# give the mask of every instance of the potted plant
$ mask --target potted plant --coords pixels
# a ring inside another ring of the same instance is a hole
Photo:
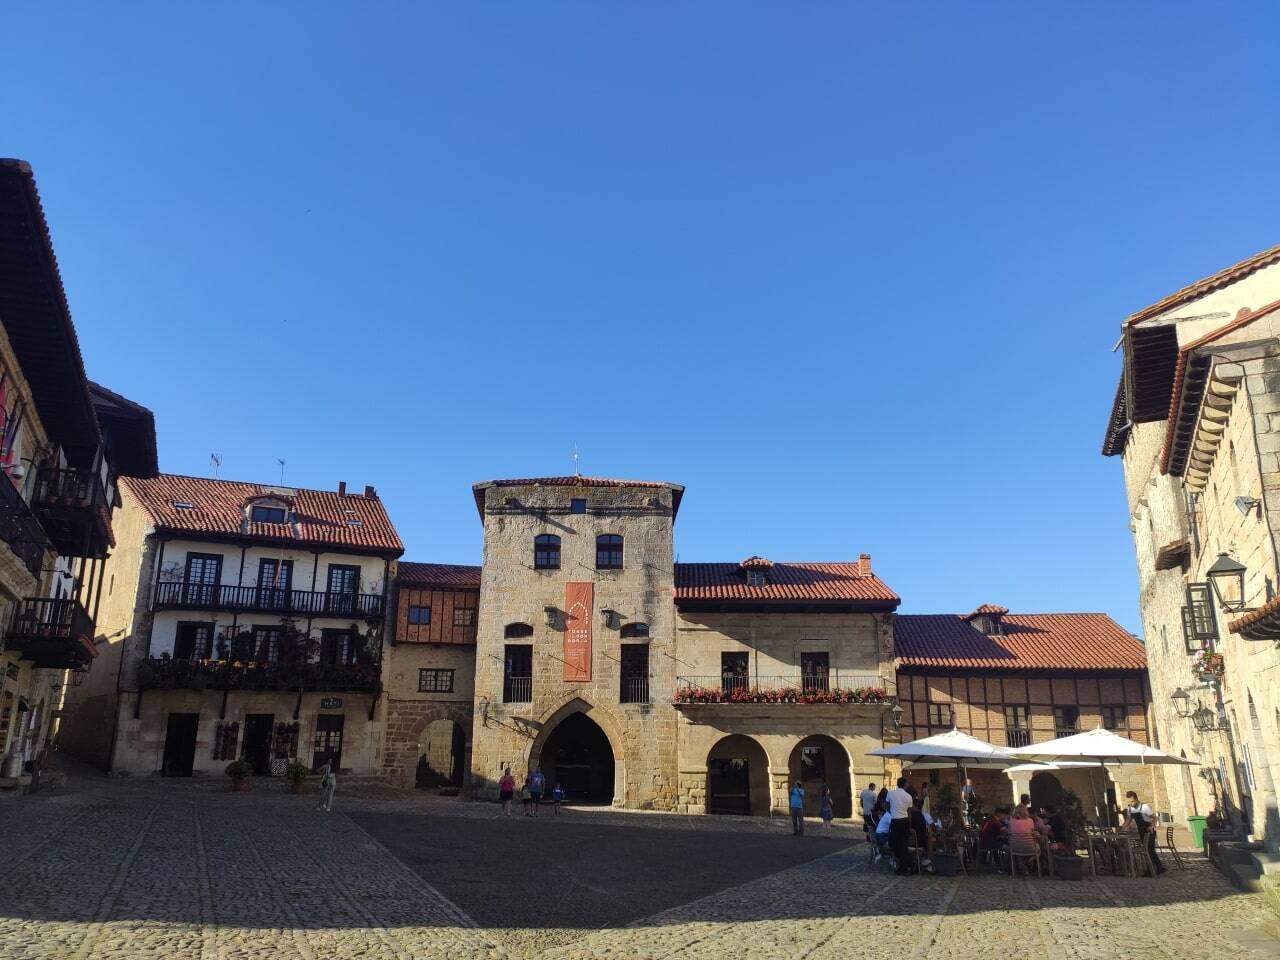
[[[295,760],[289,763],[284,772],[289,784],[290,793],[301,794],[305,791],[305,782],[310,773],[309,767]]]
[[[248,790],[248,778],[251,773],[251,767],[242,757],[230,763],[225,769],[226,774],[231,778],[233,791],[242,792]]]
[[[940,836],[939,845],[932,853],[932,864],[935,875],[951,877],[958,876],[961,871],[961,850],[962,834],[944,830]]]
[[[1059,879],[1077,881],[1083,880],[1084,859],[1076,853],[1076,839],[1083,833],[1086,821],[1082,804],[1079,797],[1072,790],[1064,789],[1061,794],[1059,805],[1059,812],[1066,825],[1068,836],[1054,839],[1053,849],[1055,874]]]

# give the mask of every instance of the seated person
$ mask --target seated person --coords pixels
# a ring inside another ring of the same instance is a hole
[[[877,804],[875,812],[873,816],[877,818],[877,822],[874,839],[876,844],[874,862],[879,862],[883,856],[889,853],[889,836],[892,819],[889,809],[886,804]]]
[[[1074,840],[1064,814],[1060,809],[1054,808],[1049,814],[1047,822],[1051,839],[1063,849],[1071,849],[1074,845]]]
[[[1021,841],[1038,843],[1041,835],[1037,829],[1034,820],[1025,806],[1020,803],[1015,809],[1008,824],[1008,836],[1011,843]]]
[[[1007,829],[1004,818],[1005,807],[997,807],[992,814],[982,825],[979,835],[979,842],[981,850],[1000,851],[1007,843]]]

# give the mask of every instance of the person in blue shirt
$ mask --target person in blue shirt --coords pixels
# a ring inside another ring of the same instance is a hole
[[[551,797],[553,805],[553,811],[555,815],[559,815],[560,806],[564,799],[564,790],[558,782],[552,790]]]
[[[536,765],[529,779],[529,786],[531,802],[532,815],[536,817],[545,788],[545,777]]]
[[[804,825],[803,812],[805,793],[800,781],[796,781],[790,792],[790,810],[793,828],[793,835],[800,836],[804,835]]]

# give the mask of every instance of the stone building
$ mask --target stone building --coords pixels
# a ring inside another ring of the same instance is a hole
[[[383,672],[386,697],[386,740],[383,762],[385,778],[401,786],[466,788],[470,771],[469,748],[471,738],[476,666],[476,643],[481,575],[480,566],[400,562],[393,583],[391,620]]]
[[[100,615],[108,643],[101,648],[100,672],[70,695],[69,743],[82,757],[117,773],[165,775],[220,774],[229,761],[244,757],[257,775],[279,774],[291,759],[313,768],[332,760],[340,770],[373,775],[382,772],[381,658],[390,567],[404,549],[373,487],[348,494],[343,483],[335,492],[161,474],[151,479],[123,478],[118,548],[105,565],[109,584]]]
[[[52,736],[67,685],[82,682],[99,653],[95,615],[102,593],[105,559],[113,546],[117,472],[124,470],[144,475],[156,472],[154,427],[150,412],[88,381],[31,168],[19,160],[0,160],[0,395],[0,631],[0,788],[24,788],[30,781]]]
[[[1152,743],[1143,645],[1107,616],[1095,613],[1013,614],[1001,606],[985,604],[966,615],[897,615],[893,626],[897,673],[897,690],[902,713],[900,737],[905,742],[957,729],[998,746],[1021,747],[1093,729],[1099,725],[1141,743]],[[1099,770],[1062,769],[1017,775],[1012,780],[1002,771],[969,770],[979,795],[989,806],[1029,792],[1036,804],[1053,805],[1064,787],[1080,797],[1091,819],[1107,821],[1128,789],[1134,789],[1158,810],[1167,810],[1162,777],[1155,767],[1128,767]],[[934,782],[955,782],[950,771],[934,771]]]
[[[1280,605],[1275,599],[1280,576],[1275,539],[1280,518],[1280,249],[1275,247],[1192,284],[1129,317],[1121,327],[1124,364],[1103,447],[1104,455],[1122,457],[1130,527],[1134,538],[1153,705],[1164,750],[1198,762],[1199,768],[1169,769],[1165,775],[1170,805],[1177,820],[1218,809],[1238,830],[1280,847],[1280,820],[1276,813],[1276,778],[1280,776],[1280,653],[1274,641],[1280,634]]]

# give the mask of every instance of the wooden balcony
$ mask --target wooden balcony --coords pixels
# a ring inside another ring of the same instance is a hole
[[[291,590],[265,587],[210,584],[177,581],[158,583],[152,605],[153,610],[209,610],[258,613],[273,613],[284,616],[331,617],[351,617],[364,620],[381,618],[384,611],[384,597],[380,594],[362,594]]]
[[[28,598],[16,603],[13,617],[6,631],[5,649],[19,651],[21,659],[32,661],[37,668],[78,669],[86,667],[98,654],[93,642],[94,624],[88,613],[78,601],[70,599]]]
[[[31,503],[55,549],[64,556],[92,558],[105,558],[114,543],[111,515],[113,498],[97,473],[73,468],[55,468],[47,465],[39,468]]]
[[[165,657],[147,659],[139,668],[138,679],[139,687],[145,690],[182,689],[228,691],[318,691],[325,692],[380,693],[380,663],[326,663],[311,661],[300,663],[248,660],[184,660]]]
[[[38,580],[40,576],[45,554],[51,547],[45,530],[35,513],[8,478],[0,476],[0,538],[17,557],[30,574]]]

